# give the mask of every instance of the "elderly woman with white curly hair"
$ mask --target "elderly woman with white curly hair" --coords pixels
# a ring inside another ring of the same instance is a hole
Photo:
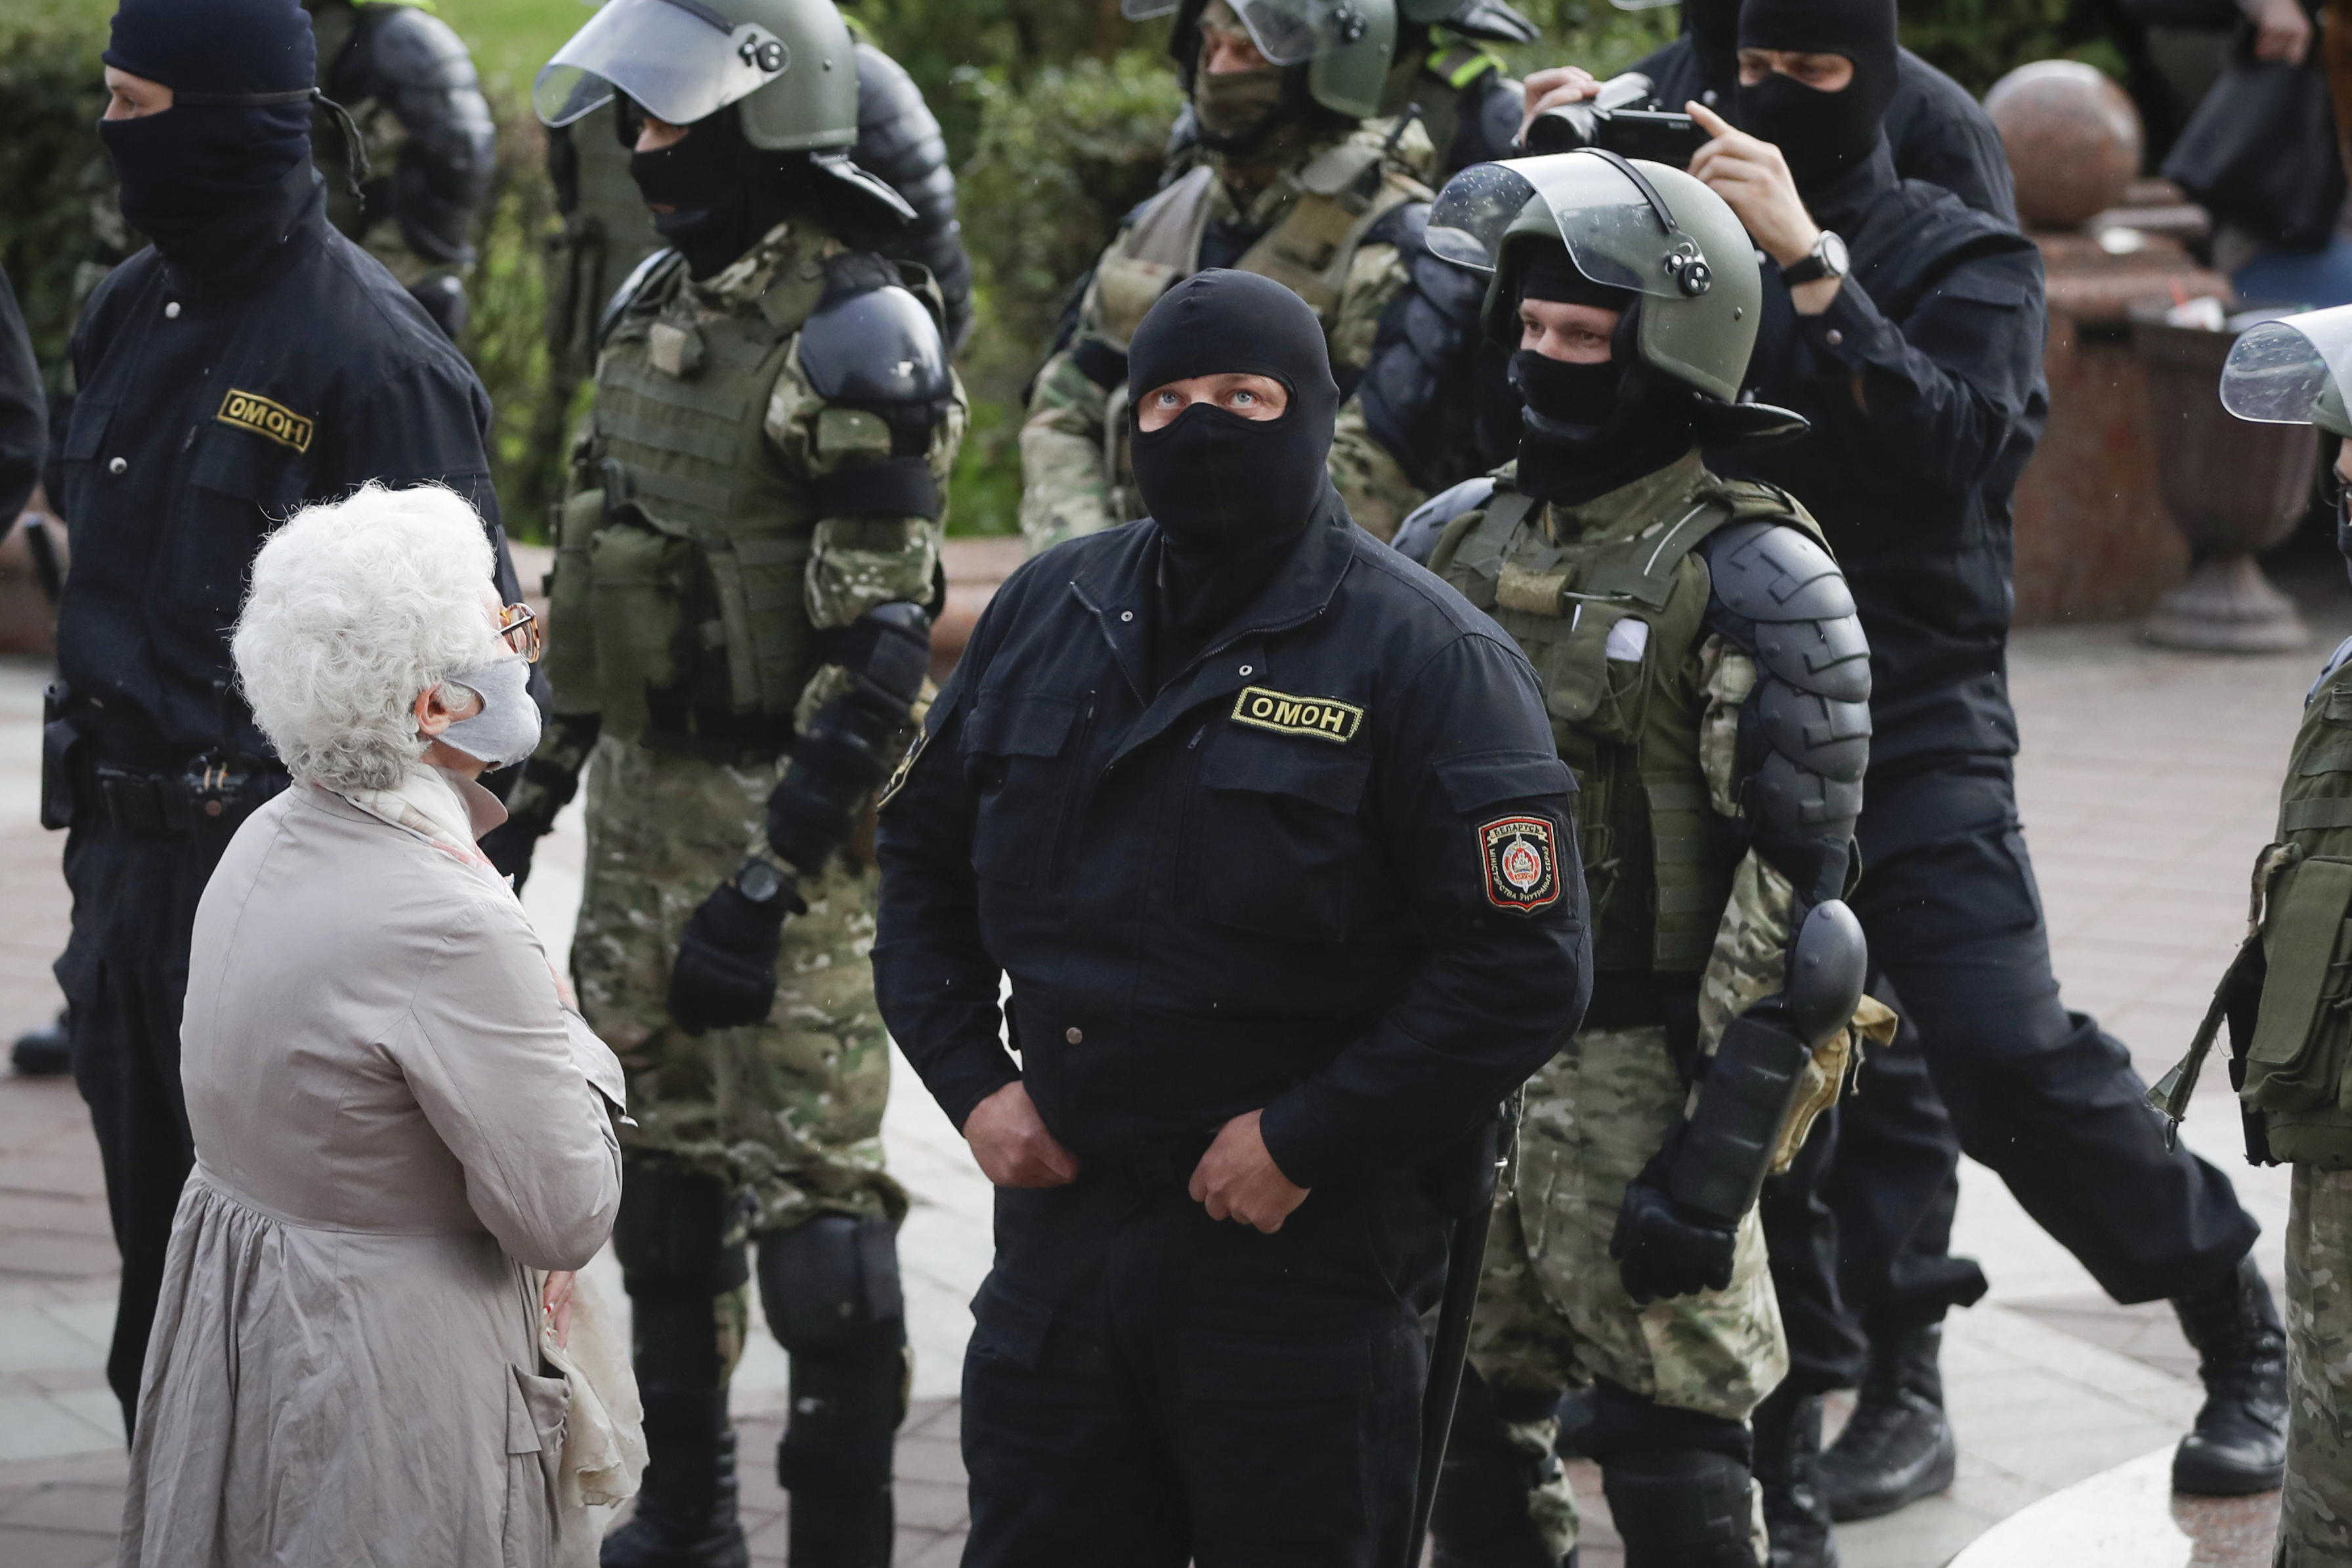
[[[571,1277],[606,1240],[620,1198],[618,1062],[570,1009],[521,906],[474,843],[504,812],[476,776],[530,754],[539,722],[523,686],[532,626],[488,591],[491,555],[478,518],[454,492],[374,486],[297,514],[260,549],[232,648],[247,703],[297,781],[239,828],[195,915],[181,1064],[197,1162],[179,1204],[141,1396],[121,1556],[123,1564],[364,1564],[507,1568],[580,1554],[562,1531],[560,1458],[571,1385],[542,1361],[542,1330],[567,1303]]]

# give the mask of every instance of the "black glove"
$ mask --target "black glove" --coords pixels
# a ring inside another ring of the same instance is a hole
[[[1737,1240],[1736,1229],[1725,1228],[1674,1200],[1667,1189],[1674,1159],[1680,1139],[1681,1129],[1627,1186],[1610,1247],[1611,1257],[1618,1262],[1622,1284],[1636,1303],[1646,1305],[1651,1300],[1727,1289],[1731,1281]]]
[[[695,912],[683,933],[669,984],[667,1009],[672,1019],[691,1037],[711,1029],[749,1026],[766,1019],[773,1004],[777,982],[775,967],[782,925],[788,914],[805,912],[806,903],[771,867],[760,867],[779,885],[772,896],[755,901],[734,879],[721,884]]]

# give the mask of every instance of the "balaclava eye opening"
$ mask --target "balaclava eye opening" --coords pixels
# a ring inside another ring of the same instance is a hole
[[[1183,279],[1163,295],[1140,324],[1129,348],[1131,462],[1142,497],[1161,538],[1161,662],[1181,664],[1265,585],[1316,520],[1344,510],[1325,473],[1339,399],[1320,324],[1310,308],[1283,286],[1254,274],[1213,268]],[[1286,387],[1290,401],[1279,418],[1256,421],[1209,403],[1192,403],[1158,431],[1141,430],[1139,413],[1152,392],[1181,380],[1234,371],[1266,376]]]
[[[1689,393],[1641,361],[1638,347],[1643,300],[1634,291],[1595,283],[1575,267],[1564,245],[1556,241],[1522,241],[1515,290],[1517,300],[1549,300],[1612,309],[1621,313],[1611,336],[1611,355],[1603,361],[1572,364],[1522,347],[1511,355],[1509,377],[1524,402],[1517,475],[1518,488],[1543,500],[1572,506],[1601,497],[1677,460],[1690,449]]]
[[[169,254],[219,220],[255,212],[273,212],[288,204],[289,176],[310,160],[316,55],[310,20],[298,0],[123,0],[113,18],[104,64],[174,89],[173,108],[134,120],[101,120],[98,130],[116,169],[124,218]]]
[[[1745,0],[1738,16],[1739,47],[1838,54],[1854,62],[1853,80],[1838,92],[1824,92],[1775,70],[1753,86],[1741,85],[1738,92],[1738,122],[1742,130],[1780,148],[1801,193],[1811,198],[1869,156],[1880,139],[1882,120],[1897,84],[1897,14],[1895,0]]]

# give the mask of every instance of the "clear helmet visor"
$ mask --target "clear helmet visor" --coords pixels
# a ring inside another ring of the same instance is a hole
[[[775,34],[755,23],[735,24],[704,0],[611,0],[537,73],[532,103],[542,121],[552,128],[570,125],[624,93],[655,117],[675,125],[691,124],[779,79],[792,68],[792,51]]]
[[[1360,0],[1225,0],[1262,54],[1275,66],[1300,64],[1362,39],[1371,24]],[[1121,0],[1121,14],[1129,20],[1146,20],[1172,14],[1180,8],[1180,0]]]
[[[2340,307],[2255,324],[2238,338],[2224,366],[2220,394],[2226,411],[2240,418],[2262,423],[2308,423],[2320,399],[2330,388],[2352,387],[2352,307]]]
[[[1491,274],[1497,263],[1505,236],[1532,201],[1548,207],[1577,270],[1596,283],[1662,297],[1683,297],[1676,268],[1700,254],[1691,237],[1671,223],[1671,212],[1606,157],[1582,150],[1564,153],[1470,166],[1447,183],[1430,209],[1426,235],[1429,249],[1441,259],[1474,271]],[[1670,267],[1667,257],[1683,258]]]

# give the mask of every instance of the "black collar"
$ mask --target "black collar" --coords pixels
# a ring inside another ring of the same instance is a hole
[[[1806,204],[1816,221],[1851,241],[1853,229],[1858,226],[1879,198],[1900,184],[1886,137],[1882,132],[1869,155],[1838,177],[1816,195],[1806,197]]]
[[[271,191],[217,217],[167,249],[158,245],[174,285],[194,292],[229,294],[257,290],[284,275],[321,238],[326,226],[324,185],[308,157],[297,163]]]

